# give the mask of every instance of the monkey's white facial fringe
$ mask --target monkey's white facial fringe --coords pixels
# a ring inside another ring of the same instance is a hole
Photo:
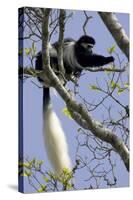
[[[50,104],[47,109],[44,113],[44,140],[45,148],[47,152],[48,158],[50,162],[55,173],[55,174],[59,175],[61,174],[63,169],[65,168],[69,168],[67,169],[71,170],[71,161],[69,156],[67,143],[65,135],[62,128],[59,120],[56,114],[52,109],[52,107]]]
[[[74,48],[75,42],[69,42],[68,44],[64,45],[63,54],[64,59],[69,67],[70,65],[72,69],[75,69],[75,65],[77,69],[81,69],[81,70],[85,68],[83,67],[78,63],[75,55],[75,51]]]

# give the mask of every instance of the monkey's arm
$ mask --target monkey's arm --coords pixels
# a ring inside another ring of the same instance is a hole
[[[114,62],[114,57],[113,56],[105,57],[101,55],[93,54],[86,56],[84,62],[85,60],[85,67],[88,67],[86,66],[91,67],[96,67],[105,65],[111,62]]]

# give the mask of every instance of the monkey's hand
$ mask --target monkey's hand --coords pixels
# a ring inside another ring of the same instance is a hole
[[[84,61],[88,64],[88,68],[89,66],[93,67],[96,67],[105,65],[111,62],[114,62],[114,57],[113,56],[105,57],[101,55],[96,54],[92,53],[94,54],[89,55],[86,57],[85,57]]]
[[[106,59],[107,63],[114,62],[114,60],[115,60],[113,56],[108,56],[110,57],[106,57]]]

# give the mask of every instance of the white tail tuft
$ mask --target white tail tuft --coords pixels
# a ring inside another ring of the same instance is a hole
[[[67,168],[71,170],[71,163],[68,151],[67,143],[66,138],[59,120],[56,114],[52,109],[52,107],[50,104],[46,110],[45,109],[44,116],[44,136],[45,146],[47,153],[49,159],[54,171],[57,175],[61,175],[60,174],[64,168]]]

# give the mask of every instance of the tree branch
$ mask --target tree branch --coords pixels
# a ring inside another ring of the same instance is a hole
[[[65,72],[63,60],[63,49],[62,49],[64,41],[64,35],[65,21],[66,15],[65,10],[61,9],[60,11],[59,20],[59,36],[58,43],[59,41],[58,51],[58,63],[59,71],[63,73],[64,75],[65,73]]]
[[[106,26],[114,38],[116,42],[120,49],[121,49],[128,59],[129,61],[129,39],[125,32],[125,31],[122,26],[119,22],[115,14],[114,13],[104,12],[98,12],[98,13]]]
[[[94,72],[119,72],[117,73],[126,71],[126,67],[121,68],[123,69],[115,68],[101,68],[103,67],[95,68],[88,68],[90,67],[86,68],[87,71]]]
[[[90,19],[92,19],[92,16],[88,16],[86,12],[87,11],[84,11],[85,19],[85,21],[83,25],[83,29],[84,35],[87,35],[86,27]]]
[[[42,9],[43,16],[42,25],[42,55],[43,65],[43,69],[48,68],[46,67],[50,66],[50,62],[49,49],[48,47],[49,43],[49,17],[51,9]]]

